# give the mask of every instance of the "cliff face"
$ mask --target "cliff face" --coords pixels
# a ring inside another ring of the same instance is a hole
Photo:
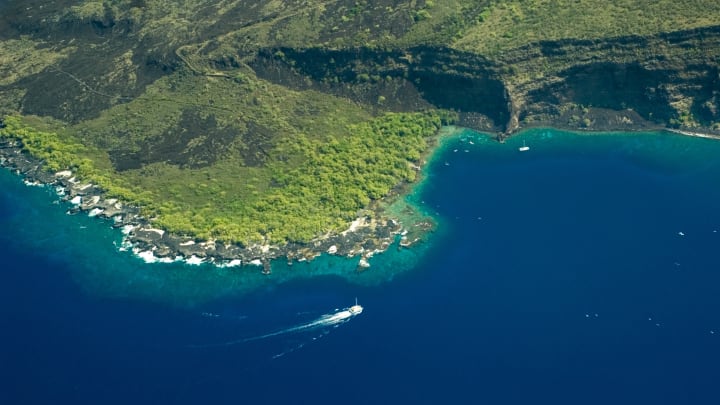
[[[294,89],[311,89],[353,100],[372,112],[417,110],[436,107],[460,111],[462,125],[509,134],[526,125],[551,124],[576,128],[601,129],[639,125],[699,126],[718,129],[720,118],[718,71],[720,52],[720,25],[667,33],[588,40],[541,40],[484,54],[462,32],[464,27],[475,31],[490,23],[482,10],[498,10],[489,4],[440,13],[431,2],[398,3],[385,1],[353,4],[345,2],[313,6],[300,2],[269,3],[259,8],[252,2],[215,1],[210,5],[189,0],[185,9],[172,2],[137,0],[87,2],[80,0],[59,0],[52,3],[11,1],[0,6],[2,13],[13,18],[0,18],[0,52],[26,54],[26,59],[2,61],[0,73],[17,79],[0,80],[0,115],[15,112],[51,117],[73,124],[96,118],[112,107],[146,96],[147,86],[180,71],[237,78],[238,72]],[[9,44],[17,38],[29,38],[28,44],[15,46]],[[515,19],[518,27],[529,23]],[[447,0],[440,3],[449,7],[453,1]]]
[[[502,130],[509,117],[508,99],[505,86],[495,64],[480,56],[456,51],[448,48],[416,47],[403,50],[381,51],[366,49],[349,50],[291,49],[284,48],[271,52],[260,52],[251,65],[262,78],[291,86],[309,87],[349,97],[382,109],[401,111],[433,107],[456,110],[467,116],[483,117],[473,126],[486,130]]]
[[[515,116],[520,124],[559,119],[573,106],[602,108],[620,112],[631,112],[648,121],[662,126],[699,126],[718,129],[720,118],[718,114],[720,86],[718,71],[720,64],[720,26],[647,37],[625,37],[602,41],[561,41],[542,43],[513,51],[502,58],[503,65],[511,67],[513,73],[503,76],[514,105],[508,130],[515,130]],[[579,127],[592,128],[592,122],[582,122],[582,116]],[[570,127],[578,123],[566,122]]]
[[[416,47],[400,51],[299,49],[277,49],[260,52],[251,64],[261,77],[284,85],[318,89],[354,98],[358,101],[373,104],[381,96],[384,107],[399,110],[421,108],[429,105],[460,111],[463,125],[483,130],[493,130],[509,134],[526,125],[559,125],[564,127],[602,130],[660,126],[697,126],[720,130],[720,26],[648,37],[624,37],[601,41],[565,41],[543,42],[510,51],[492,60],[474,54],[441,47]]]

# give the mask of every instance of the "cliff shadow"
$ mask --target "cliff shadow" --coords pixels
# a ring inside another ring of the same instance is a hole
[[[632,109],[646,119],[658,122],[666,122],[675,115],[675,111],[670,104],[670,95],[668,91],[668,79],[673,73],[665,70],[648,70],[637,64],[596,63],[571,68],[559,74],[565,80],[556,84],[530,92],[529,99],[533,102],[549,101],[554,104],[575,103],[583,106],[604,108],[614,110]]]
[[[720,121],[720,73],[717,67],[708,67],[700,66],[696,68],[701,71],[698,82],[696,85],[697,91],[693,98],[693,102],[690,111],[694,118],[704,125],[709,126]]]
[[[495,128],[505,128],[510,116],[507,94],[504,84],[489,67],[488,63],[474,55],[469,62],[467,56],[451,50],[428,48],[404,50],[381,50],[360,49],[333,51],[321,49],[285,49],[261,51],[251,65],[259,77],[288,87],[304,89],[312,88],[352,99],[377,108],[379,98],[383,100],[382,109],[394,111],[408,111],[436,107],[486,116]]]
[[[501,80],[493,79],[490,75],[466,76],[449,73],[440,73],[424,70],[416,70],[411,73],[412,80],[425,100],[437,107],[454,110],[463,113],[474,113],[486,116],[491,120],[494,127],[504,130],[510,115],[505,87]]]

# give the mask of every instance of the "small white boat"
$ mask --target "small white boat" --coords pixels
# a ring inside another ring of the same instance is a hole
[[[363,307],[358,304],[357,301],[357,297],[355,300],[355,305],[351,306],[348,310],[352,316],[354,316],[358,315],[363,312]]]
[[[531,148],[527,146],[526,145],[525,141],[523,141],[523,146],[518,148],[518,150],[522,152],[527,151]]]

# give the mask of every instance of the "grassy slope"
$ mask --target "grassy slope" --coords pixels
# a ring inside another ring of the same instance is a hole
[[[251,228],[262,229],[253,212],[253,206],[269,194],[274,172],[292,169],[304,158],[298,151],[288,151],[287,143],[302,136],[314,143],[321,143],[331,134],[345,133],[349,124],[368,120],[371,116],[360,107],[347,101],[310,91],[298,92],[250,77],[239,80],[180,74],[164,78],[151,85],[143,96],[107,111],[98,118],[67,128],[64,135],[79,134],[88,141],[105,149],[131,154],[148,145],[157,145],[159,137],[179,135],[184,129],[177,121],[184,112],[190,111],[202,117],[212,116],[217,126],[232,134],[227,144],[207,143],[208,134],[199,133],[165,153],[161,153],[142,167],[116,172],[116,176],[142,190],[151,190],[159,204],[160,223],[175,230],[204,237],[219,236],[244,242],[260,239]],[[249,124],[266,129],[274,137],[267,144],[268,157],[260,156],[275,166],[247,164],[243,158],[249,140],[239,134],[246,133]],[[215,155],[212,163],[193,168],[168,163],[163,159],[204,146]],[[226,231],[211,235],[210,230],[229,218],[248,225],[230,234]]]
[[[624,0],[604,1],[582,0],[534,0],[516,1],[504,1],[488,7],[477,16],[475,24],[465,32],[453,45],[459,49],[492,55],[505,49],[519,47],[529,43],[545,40],[578,39],[594,39],[632,35],[650,35],[662,32],[670,32],[720,24],[720,3],[710,0],[679,1],[675,0]]]
[[[74,114],[71,124],[45,118],[22,120],[46,133],[56,132],[60,144],[84,143],[85,147],[75,157],[63,155],[63,159],[81,159],[89,174],[102,183],[115,184],[117,193],[143,204],[158,217],[158,224],[179,232],[244,242],[260,241],[263,235],[274,241],[306,240],[330,230],[338,230],[372,200],[383,197],[395,184],[414,178],[409,164],[415,162],[426,146],[424,138],[435,130],[439,117],[426,115],[385,115],[383,109],[311,90],[295,90],[260,79],[247,64],[258,50],[283,46],[347,48],[356,46],[402,48],[424,44],[448,46],[492,57],[504,49],[519,47],[534,41],[573,38],[591,39],[634,34],[640,35],[720,24],[720,7],[716,1],[542,0],[497,2],[487,0],[331,1],[169,0],[70,0],[40,7],[31,1],[29,11],[14,16],[18,21],[0,20],[0,29],[15,24],[34,27],[27,36],[0,33],[0,115],[21,111],[34,79],[49,74],[60,65],[69,72],[59,76],[70,95],[58,105],[108,103],[99,113]],[[145,87],[137,83],[143,67],[158,63],[175,64],[170,72]],[[109,59],[96,59],[98,74],[84,62],[81,69],[72,64],[74,60],[92,60],[94,54],[107,54]],[[122,88],[135,89],[138,95],[117,94]],[[142,162],[142,167],[122,167],[121,162]],[[58,26],[72,27],[64,37]],[[25,3],[11,0],[11,9]],[[231,62],[218,67],[218,60]]]

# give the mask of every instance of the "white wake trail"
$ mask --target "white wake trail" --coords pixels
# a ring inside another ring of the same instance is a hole
[[[348,321],[362,312],[363,308],[356,303],[354,306],[331,314],[326,314],[321,316],[313,321],[262,335],[238,339],[230,341],[218,343],[199,345],[190,345],[187,347],[198,348],[229,346],[283,335],[304,332],[331,327],[335,327]]]
[[[239,343],[259,340],[281,335],[297,332],[307,331],[324,327],[339,325],[349,320],[353,315],[350,311],[344,310],[331,315],[324,315],[314,321],[304,324],[284,329],[274,332],[258,336],[238,340],[233,343]]]

